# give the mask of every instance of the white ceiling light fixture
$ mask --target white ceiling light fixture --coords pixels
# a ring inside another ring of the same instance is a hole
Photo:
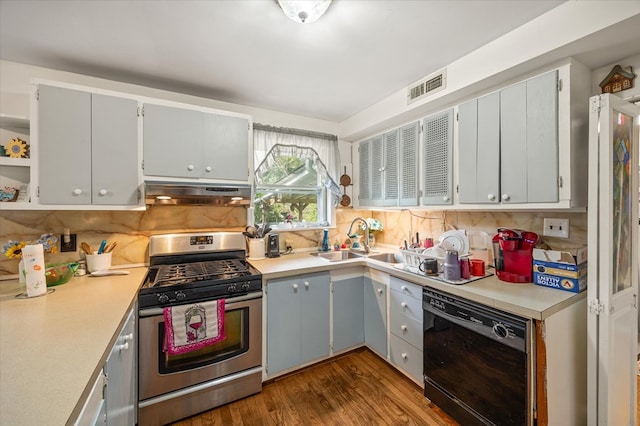
[[[287,17],[296,22],[308,24],[316,21],[326,12],[333,0],[276,0],[279,5]]]

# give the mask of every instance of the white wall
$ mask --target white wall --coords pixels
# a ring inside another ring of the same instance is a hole
[[[620,42],[637,37],[637,29],[640,24],[640,1],[569,1],[500,38],[480,48],[447,66],[447,88],[409,106],[406,101],[406,87],[340,123],[339,138],[354,142],[398,125],[402,122],[408,122],[442,110],[510,80],[519,79],[538,68],[576,54],[590,52],[597,48],[603,48],[604,39],[611,43],[611,27],[620,24],[620,31],[617,35]],[[446,36],[442,41],[446,44]],[[634,18],[631,23],[628,18]]]
[[[223,110],[248,114],[252,116],[254,122],[275,126],[295,128],[332,134],[337,134],[338,124],[333,122],[240,105],[137,85],[108,80],[100,78],[2,60],[0,60],[0,113],[29,117],[29,103],[30,81],[35,78],[55,81],[126,93],[141,96],[157,98]]]

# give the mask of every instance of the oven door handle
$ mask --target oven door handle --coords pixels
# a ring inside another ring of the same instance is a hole
[[[246,301],[255,299],[259,299],[263,297],[262,290],[257,292],[253,292],[240,296],[228,298],[225,299],[225,307],[232,307],[231,304]],[[138,315],[140,318],[145,317],[155,316],[162,315],[164,311],[164,308],[151,308],[145,309],[139,311]]]

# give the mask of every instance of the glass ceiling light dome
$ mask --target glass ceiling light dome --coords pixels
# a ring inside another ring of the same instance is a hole
[[[332,0],[276,0],[278,4],[288,18],[299,23],[312,23],[318,20],[326,11],[332,2]]]

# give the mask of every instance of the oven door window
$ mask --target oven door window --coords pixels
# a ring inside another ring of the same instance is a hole
[[[484,415],[489,420],[497,424],[526,424],[527,404],[527,354],[512,348],[428,312],[425,316],[424,337],[424,375],[449,393],[452,397],[461,401],[473,410]]]
[[[159,374],[166,374],[189,370],[200,367],[213,364],[239,355],[248,351],[249,347],[249,308],[245,307],[226,311],[224,326],[226,337],[225,339],[210,346],[205,347],[201,349],[178,355],[170,355],[163,351],[162,344],[165,338],[164,322],[160,322],[158,328],[159,346],[157,349],[159,356]]]

